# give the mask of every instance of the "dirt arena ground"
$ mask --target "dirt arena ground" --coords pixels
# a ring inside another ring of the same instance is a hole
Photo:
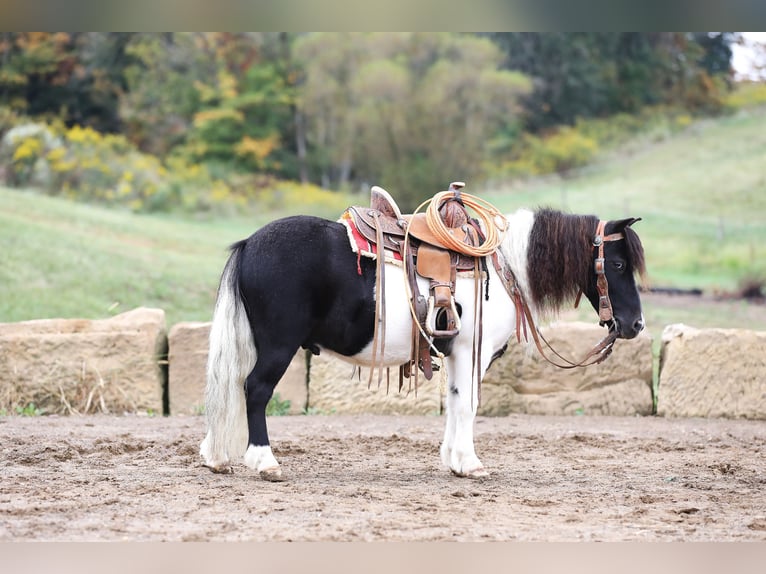
[[[84,540],[225,541],[492,540],[575,541],[585,540],[696,541],[766,540],[766,421],[639,418],[538,417],[516,415],[505,418],[480,418],[477,423],[477,451],[492,475],[481,482],[454,477],[439,464],[438,449],[444,421],[439,417],[326,416],[271,417],[272,446],[290,480],[280,483],[266,483],[241,464],[232,475],[217,475],[200,466],[197,446],[204,433],[203,417],[88,416],[84,417],[0,417],[0,541],[79,541]]]

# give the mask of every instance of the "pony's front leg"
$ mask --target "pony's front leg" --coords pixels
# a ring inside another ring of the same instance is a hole
[[[467,360],[465,354],[456,350],[447,361],[448,370],[447,417],[444,439],[441,448],[441,457],[444,464],[457,476],[472,478],[482,478],[489,475],[475,452],[473,436],[473,428],[478,401],[476,380],[472,382],[471,354],[469,349]]]

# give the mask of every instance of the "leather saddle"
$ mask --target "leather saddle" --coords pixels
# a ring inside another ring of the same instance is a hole
[[[425,213],[403,215],[395,201],[386,190],[374,185],[371,191],[371,207],[351,206],[348,210],[359,233],[372,244],[377,245],[378,238],[377,231],[378,226],[382,228],[383,234],[384,248],[401,254],[404,240],[409,228],[409,237],[416,249],[424,245],[456,254],[456,266],[458,271],[474,271],[474,257],[450,250],[449,246],[445,245],[429,227]],[[449,232],[457,241],[474,246],[482,242],[480,230],[471,221],[465,209],[458,201],[451,201],[441,208],[440,214]],[[463,186],[457,182],[450,185],[458,189]]]
[[[426,213],[403,214],[389,193],[375,185],[371,191],[370,207],[354,206],[349,208],[348,212],[357,230],[367,241],[377,246],[379,254],[382,248],[401,255],[413,298],[413,304],[420,326],[413,325],[413,358],[404,366],[403,373],[408,378],[416,361],[428,380],[432,377],[433,366],[430,356],[431,343],[422,334],[424,330],[433,340],[450,340],[458,334],[461,327],[459,313],[454,298],[457,272],[473,271],[478,278],[480,262],[478,258],[458,252],[442,241],[430,226]],[[449,235],[457,242],[473,246],[479,245],[484,239],[477,222],[470,217],[460,198],[460,189],[465,185],[461,182],[454,182],[449,186],[454,195],[439,205],[438,213]],[[421,294],[417,283],[416,274],[429,280],[429,294],[427,299]],[[378,274],[384,258],[378,257]]]

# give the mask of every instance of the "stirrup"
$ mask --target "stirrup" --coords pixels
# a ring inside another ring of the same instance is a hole
[[[429,297],[428,304],[428,308],[425,321],[425,329],[428,335],[435,338],[453,337],[457,335],[462,328],[460,317],[456,308],[454,296],[450,296],[450,305],[449,310],[452,311],[455,323],[455,329],[449,330],[438,330],[431,327],[435,305],[435,298],[433,295]]]

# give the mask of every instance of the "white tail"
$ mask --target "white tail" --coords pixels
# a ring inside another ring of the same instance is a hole
[[[243,302],[240,297],[238,283],[239,260],[244,243],[236,244],[223,272],[219,288],[210,335],[205,402],[208,430],[200,448],[205,464],[215,470],[226,470],[231,459],[243,456],[247,448],[248,432],[244,381],[256,363],[256,352],[252,333]]]

